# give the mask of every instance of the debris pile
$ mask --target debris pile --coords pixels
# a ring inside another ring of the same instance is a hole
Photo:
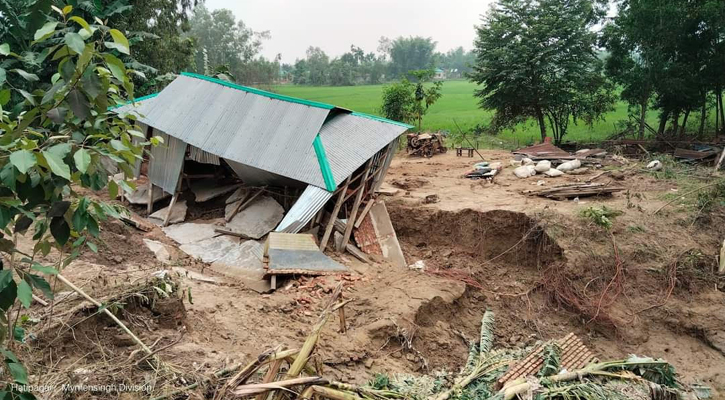
[[[593,196],[610,195],[613,193],[625,190],[625,187],[611,186],[607,183],[574,183],[555,186],[555,187],[524,191],[524,194],[549,198],[557,200],[561,200],[573,198]]]
[[[468,360],[458,374],[436,373],[420,376],[398,374],[391,377],[379,374],[366,385],[356,385],[325,378],[320,367],[323,363],[313,353],[319,342],[322,329],[335,313],[339,314],[340,331],[345,333],[344,305],[348,302],[342,299],[342,283],[335,290],[300,349],[288,349],[278,346],[264,352],[245,367],[236,366],[215,375],[213,392],[215,398],[235,397],[240,398],[288,398],[289,393],[296,393],[299,399],[361,400],[366,399],[422,399],[447,400],[454,398],[499,399],[509,400],[523,396],[530,398],[563,398],[593,399],[630,398],[633,393],[646,398],[678,399],[684,392],[673,366],[663,360],[633,355],[625,359],[599,362],[577,337],[571,334],[560,340],[540,343],[524,349],[494,349],[494,314],[490,310],[485,312],[482,320],[480,336],[469,347]],[[182,393],[183,388],[167,395]]]

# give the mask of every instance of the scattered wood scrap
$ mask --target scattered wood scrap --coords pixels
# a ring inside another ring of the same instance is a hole
[[[537,196],[555,199],[559,200],[579,197],[583,197],[607,195],[624,190],[624,187],[619,187],[611,186],[607,183],[575,183],[571,184],[559,185],[554,187],[541,189],[524,191],[524,194],[532,196]]]

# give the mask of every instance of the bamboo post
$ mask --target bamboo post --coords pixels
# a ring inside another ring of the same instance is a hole
[[[720,168],[724,159],[725,159],[725,148],[724,148],[717,162],[713,172],[717,172]]]
[[[153,190],[154,186],[151,182],[151,180],[149,176],[147,186],[148,190],[147,205],[147,217],[150,216],[153,210],[153,204],[154,206],[153,197]]]
[[[339,194],[333,210],[320,243],[320,250],[324,251],[326,247],[332,233],[334,225],[335,220],[337,216],[344,201],[346,191],[351,181],[352,175],[350,175],[347,179]]]
[[[175,190],[170,203],[165,217],[162,226],[164,227],[168,226],[173,209],[174,206],[180,194],[182,186],[183,176],[183,161],[182,166],[177,183]]]
[[[352,232],[358,211],[365,189],[366,182],[372,163],[372,159],[370,159],[366,165],[364,174],[360,184],[361,185],[356,196],[354,204],[350,214],[347,219],[346,228],[341,242],[337,248],[337,252],[342,252],[345,248],[348,242]]]
[[[269,383],[273,381],[276,377],[282,364],[284,361],[284,359],[278,359],[273,361],[265,375],[261,383]],[[264,394],[260,394],[256,396],[256,400],[265,400],[268,396]]]
[[[63,283],[95,305],[114,321],[123,331],[131,337],[133,341],[139,345],[143,351],[150,355],[153,354],[152,350],[148,347],[122,322],[112,313],[99,302],[91,297],[82,290],[69,281],[61,274],[57,274],[56,277]]]
[[[371,197],[364,208],[362,212],[355,222],[354,227],[358,229],[367,214],[375,203],[375,198]]]

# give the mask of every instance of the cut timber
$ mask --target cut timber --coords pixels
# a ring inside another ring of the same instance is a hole
[[[230,222],[238,213],[242,211],[247,207],[259,196],[264,193],[264,189],[257,190],[257,192],[250,196],[250,194],[245,195],[244,199],[231,204],[236,204],[236,206],[232,206],[230,209],[228,205],[225,209],[225,221]]]
[[[230,230],[254,239],[258,239],[270,232],[277,226],[284,216],[284,210],[280,204],[272,198],[268,196],[262,196],[249,203],[247,207],[242,210],[227,223],[226,227]]]
[[[365,217],[372,207],[374,203],[375,198],[370,198],[372,199],[369,199],[366,205],[360,215],[355,222],[354,227],[358,229],[360,225]]]
[[[535,190],[529,190],[522,192],[527,195],[545,197],[555,199],[562,199],[580,197],[607,195],[624,190],[624,187],[614,187],[604,183],[576,183],[572,184],[560,185],[555,187]]]
[[[320,251],[313,236],[308,234],[296,234],[271,232],[268,237],[265,247],[265,256],[268,260],[266,275],[270,276],[291,274],[298,275],[323,275],[349,273],[348,268],[326,256]]]
[[[718,152],[714,150],[702,151],[692,150],[680,148],[676,148],[674,152],[674,157],[677,158],[689,160],[702,160],[707,158],[717,156]]]
[[[220,186],[212,179],[204,179],[192,183],[191,188],[192,192],[195,196],[196,203],[205,202],[240,188],[241,184],[236,184]]]
[[[231,230],[227,228],[217,227],[215,229],[216,234],[217,233],[233,236],[239,237],[243,239],[254,239],[242,233]]]
[[[364,174],[359,187],[356,189],[358,190],[351,212],[350,212],[343,237],[342,243],[336,248],[339,253],[347,244],[349,240],[356,221],[360,204],[366,189],[366,183],[372,164],[372,158],[366,165]]]
[[[351,243],[348,243],[345,248],[345,250],[359,260],[365,263],[369,264],[371,263],[370,259],[366,255],[366,254],[357,247]],[[342,240],[342,234],[338,232],[334,232],[334,237],[336,245],[340,244]]]
[[[343,203],[346,192],[352,177],[352,176],[347,178],[344,186],[340,190],[334,208],[326,226],[324,234],[322,239],[320,243],[320,250],[324,251],[326,247],[333,230],[334,224],[340,209]]]

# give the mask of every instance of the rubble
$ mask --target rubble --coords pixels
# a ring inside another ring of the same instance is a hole
[[[143,239],[143,241],[146,245],[154,254],[157,260],[165,264],[170,264],[171,260],[171,254],[166,245],[160,242],[154,240],[148,239]]]
[[[195,201],[198,203],[205,202],[240,188],[243,184],[239,183],[230,185],[219,185],[214,179],[204,179],[193,182],[190,189],[195,196]]]
[[[184,222],[186,218],[188,208],[185,200],[174,203],[169,219],[169,223],[173,224],[178,223]],[[166,218],[169,211],[169,207],[168,206],[155,212],[149,216],[148,220],[153,223],[160,226]]]
[[[550,198],[559,200],[571,198],[575,198],[592,196],[609,195],[616,192],[623,191],[624,187],[616,187],[603,183],[575,183],[571,184],[566,184],[548,188],[524,191],[524,194]]]

